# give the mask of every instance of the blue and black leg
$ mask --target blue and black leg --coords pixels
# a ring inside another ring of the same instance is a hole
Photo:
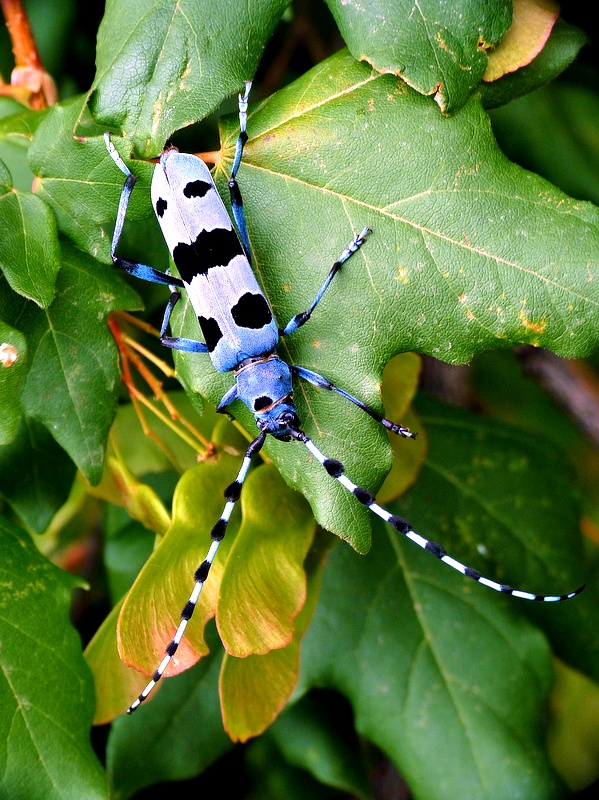
[[[340,388],[318,373],[303,367],[294,364],[291,368],[293,373],[317,387],[326,389],[334,392],[345,398],[361,409],[388,430],[405,438],[415,438],[416,434],[412,432],[406,427],[389,420],[351,394]],[[341,267],[364,243],[367,235],[372,231],[367,226],[352,241],[333,265],[308,310],[295,315],[280,333],[283,335],[287,335],[297,330],[309,320],[313,312]]]
[[[240,131],[237,141],[235,154],[229,182],[231,206],[236,225],[248,260],[251,265],[251,254],[242,196],[236,177],[242,159],[244,146],[248,138],[246,129],[247,121],[248,97],[252,85],[251,81],[245,81],[245,92],[238,96]]]
[[[416,434],[406,427],[389,420],[351,394],[338,387],[319,374],[308,369],[299,366],[293,365],[291,369],[293,373],[317,387],[326,389],[336,393],[350,401],[374,419],[386,429],[405,438],[416,438]]]
[[[150,282],[168,285],[171,289],[171,295],[163,319],[160,335],[160,341],[164,346],[188,352],[208,352],[207,346],[201,342],[185,338],[165,336],[170,320],[172,312],[181,295],[178,289],[184,285],[181,279],[148,266],[122,258],[115,254],[120,240],[131,194],[137,179],[131,172],[110,140],[110,134],[105,132],[104,137],[109,155],[126,177],[125,183],[122,190],[111,245],[111,255],[114,265],[134,276]]]
[[[173,286],[171,286],[172,291],[165,311],[160,332],[160,340],[163,345],[170,348],[185,352],[205,353],[209,352],[208,347],[205,343],[200,341],[181,337],[170,337],[165,335],[166,331],[169,327],[171,315],[174,308],[181,297],[180,292]]]
[[[126,179],[121,194],[111,244],[110,253],[115,266],[142,280],[172,286],[183,287],[183,283],[180,279],[145,265],[122,258],[115,254],[120,240],[131,194],[137,179],[128,168],[110,139],[110,134],[105,132],[104,137],[108,153],[114,162],[125,175]]]
[[[364,243],[367,235],[372,232],[370,228],[366,227],[358,234],[341,254],[330,270],[326,278],[308,309],[295,315],[283,329],[279,331],[281,335],[288,335],[294,332],[307,322],[337,273],[341,267]]]

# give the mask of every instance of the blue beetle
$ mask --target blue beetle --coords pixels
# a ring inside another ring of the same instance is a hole
[[[356,499],[406,537],[464,575],[496,591],[527,600],[554,602],[570,599],[581,592],[584,586],[564,595],[542,595],[521,591],[491,580],[451,557],[444,548],[413,531],[408,521],[380,507],[372,493],[354,483],[344,473],[343,463],[327,457],[303,431],[293,398],[293,375],[345,397],[390,431],[407,438],[416,436],[408,428],[393,422],[314,371],[284,362],[275,352],[280,336],[295,332],[308,321],[341,266],[364,244],[371,230],[367,227],[357,234],[334,263],[308,310],[295,315],[283,329],[279,329],[269,304],[254,275],[241,193],[236,178],[247,136],[247,111],[250,82],[246,82],[245,92],[239,96],[240,131],[228,189],[237,232],[203,160],[171,148],[162,153],[154,171],[151,188],[152,204],[177,270],[179,278],[116,255],[135,178],[106,134],[105,139],[109,155],[127,177],[121,195],[110,251],[114,265],[143,280],[170,285],[172,293],[165,312],[160,334],[163,345],[183,351],[209,354],[216,371],[234,373],[235,383],[221,400],[216,410],[223,413],[234,400],[242,400],[253,414],[260,434],[250,443],[235,481],[225,491],[226,506],[211,532],[212,543],[205,559],[195,572],[193,590],[183,610],[177,630],[151,680],[126,712],[131,713],[144,701],[163,674],[177,650],[199,598],[255,454],[260,451],[268,435],[284,441],[300,441],[332,477],[354,495]],[[180,298],[180,288],[185,290],[197,317],[204,341],[166,335],[173,308]]]

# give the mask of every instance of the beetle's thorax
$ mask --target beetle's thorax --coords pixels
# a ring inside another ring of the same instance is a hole
[[[288,439],[291,429],[296,430],[300,425],[293,399],[291,370],[288,364],[272,352],[266,356],[248,358],[241,362],[235,372],[238,398],[244,402],[255,416],[257,425],[261,430],[265,430],[276,438]]]

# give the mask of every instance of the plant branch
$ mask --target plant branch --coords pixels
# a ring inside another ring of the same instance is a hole
[[[167,364],[123,332],[118,319],[123,318],[155,336],[159,334],[152,327],[123,312],[117,312],[109,316],[109,327],[117,344],[121,358],[121,369],[122,379],[128,390],[132,402],[145,434],[154,440],[161,449],[170,457],[165,445],[152,430],[145,417],[143,405],[149,410],[191,447],[199,452],[203,452],[202,458],[206,458],[213,454],[214,446],[185,417],[181,417],[163,389],[162,383],[149,369],[140,356],[144,357],[157,367],[168,377],[176,376],[175,371]],[[136,387],[132,373],[132,366],[151,389],[155,398],[165,407],[167,415],[161,411]]]
[[[43,109],[55,103],[57,99],[56,87],[52,78],[44,69],[22,0],[0,0],[0,2],[12,43],[15,65],[11,75],[11,85],[0,83],[0,94],[11,96],[20,101],[26,103],[31,109]]]
[[[562,358],[549,351],[528,346],[516,347],[516,353],[525,371],[534,377],[561,407],[570,415],[585,434],[594,445],[599,445],[599,378],[584,360],[571,360]]]

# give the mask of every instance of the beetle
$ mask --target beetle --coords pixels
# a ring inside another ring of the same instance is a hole
[[[518,590],[490,579],[450,556],[442,546],[416,533],[408,521],[378,505],[373,494],[347,477],[342,463],[325,455],[303,431],[293,397],[294,376],[340,395],[363,410],[387,430],[408,439],[416,435],[407,428],[388,419],[320,374],[301,366],[288,364],[275,352],[281,336],[290,335],[306,324],[339,270],[365,243],[371,229],[365,228],[356,235],[334,263],[308,309],[295,315],[282,330],[278,328],[272,309],[254,274],[242,197],[236,177],[247,138],[247,109],[251,82],[246,81],[245,92],[239,95],[240,128],[229,184],[230,199],[235,226],[202,159],[170,147],[162,153],[155,168],[151,186],[152,203],[179,277],[116,255],[135,178],[105,133],[107,151],[126,178],[121,194],[111,246],[113,265],[143,280],[169,285],[171,293],[160,330],[161,343],[171,349],[209,355],[216,371],[233,373],[236,381],[219,402],[217,411],[224,413],[235,400],[243,401],[254,416],[259,433],[248,446],[235,480],[224,491],[226,506],[211,532],[212,543],[205,558],[195,572],[193,589],[182,611],[178,627],[150,681],[126,712],[131,713],[146,699],[163,674],[177,650],[195,608],[255,455],[260,451],[269,435],[279,440],[301,442],[324,469],[360,502],[401,534],[459,572],[493,590],[527,600],[557,602],[575,597],[585,586],[563,595],[544,595]],[[181,288],[186,291],[203,335],[203,341],[166,335],[172,312],[181,296]]]

